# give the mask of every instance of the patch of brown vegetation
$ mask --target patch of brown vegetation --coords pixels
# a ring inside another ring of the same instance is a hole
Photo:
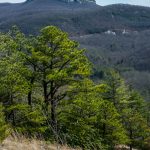
[[[47,144],[46,142],[33,139],[30,140],[22,137],[20,138],[8,137],[10,138],[8,138],[5,140],[3,142],[0,146],[0,150],[76,150],[71,148],[70,148],[67,146],[62,146],[54,144]]]

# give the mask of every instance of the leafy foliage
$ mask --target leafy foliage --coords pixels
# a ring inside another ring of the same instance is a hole
[[[68,34],[54,26],[50,26],[43,28],[38,36],[26,36],[15,27],[8,34],[0,34],[1,41],[0,46],[0,101],[3,103],[0,106],[0,126],[0,139],[3,140],[7,134],[8,125],[15,131],[25,135],[28,137],[43,137],[47,140],[55,141],[62,144],[68,144],[74,147],[80,147],[83,149],[93,149],[97,150],[102,149],[114,149],[116,145],[125,144],[129,145],[131,149],[134,147],[145,149],[148,145],[150,134],[149,106],[138,93],[128,87],[123,79],[116,71],[112,70],[107,71],[104,79],[100,83],[96,83],[90,79],[91,69],[91,64],[85,55],[85,49],[80,49],[78,43],[69,39]]]
[[[9,132],[9,127],[5,120],[4,109],[3,105],[1,103],[0,106],[0,142],[1,142],[8,136],[10,131]]]

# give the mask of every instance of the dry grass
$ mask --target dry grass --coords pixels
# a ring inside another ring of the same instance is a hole
[[[119,145],[115,147],[115,150],[130,150],[130,146],[129,148],[127,145]],[[139,150],[137,149],[136,149],[132,148],[132,150]]]
[[[16,138],[18,137],[10,137],[6,139],[6,141],[5,139],[1,145],[0,143],[0,150],[76,150],[71,148],[70,148],[66,146],[62,146],[54,144],[48,144],[43,141],[36,140],[34,139],[30,140],[22,137]]]

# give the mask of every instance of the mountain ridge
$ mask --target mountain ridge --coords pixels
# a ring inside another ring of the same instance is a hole
[[[56,25],[68,32],[72,32],[68,30],[68,26],[65,30],[61,25],[62,22],[75,28],[74,30],[79,30],[77,26],[80,26],[81,30],[82,34],[97,33],[110,29],[120,28],[135,29],[137,30],[150,28],[150,20],[149,22],[150,14],[150,8],[141,6],[136,6],[124,4],[119,4],[104,6],[100,6],[94,3],[82,3],[84,4],[76,3],[65,3],[61,1],[57,0],[44,0],[31,0],[30,2],[16,3],[18,4],[2,3],[0,5],[0,30],[8,29],[15,24],[22,28],[24,32],[25,24],[33,24],[31,31],[33,28],[33,32],[37,32],[37,30],[47,24]],[[90,25],[92,20],[93,26],[86,27],[89,23]],[[38,22],[42,22],[42,25],[33,23]],[[138,23],[138,27],[135,23],[136,20]],[[60,18],[64,20],[60,23]],[[37,29],[34,30],[35,25]],[[32,20],[30,20],[31,18],[32,16]]]
[[[7,4],[0,4],[0,31],[7,32],[13,25],[17,25],[25,34],[38,34],[38,31],[43,27],[49,25],[54,25],[69,33],[69,36],[74,39],[80,43],[81,47],[88,49],[87,54],[89,58],[93,63],[96,71],[94,76],[99,77],[101,70],[105,67],[113,67],[117,68],[132,86],[139,90],[146,95],[150,95],[150,63],[149,65],[150,59],[150,43],[149,45],[150,37],[150,8],[148,7],[120,4],[115,5],[101,6],[91,3],[66,3],[58,1],[52,0],[45,0],[45,3],[40,0],[41,2],[36,2],[13,4],[5,5]],[[126,34],[122,34],[125,30]],[[127,34],[128,31],[131,34]],[[114,34],[109,34],[112,32]]]

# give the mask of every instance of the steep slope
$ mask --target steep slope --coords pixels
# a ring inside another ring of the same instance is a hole
[[[56,0],[32,0],[28,1],[24,2],[26,3],[14,4],[0,4],[0,30],[5,30],[11,28],[9,27],[15,24],[22,28],[26,33],[31,32],[36,33],[37,29],[41,28],[43,26],[51,24],[60,26],[63,29],[69,32],[73,32],[74,33],[78,32],[76,28],[77,24],[76,16],[80,15],[80,13],[89,12],[90,12],[94,9],[99,8],[95,3],[90,3],[92,2],[86,3],[76,3],[74,2],[70,3],[66,3],[62,1]]]
[[[150,78],[150,42],[149,44],[150,38],[150,30],[140,31],[133,31],[129,30],[125,32],[123,28],[122,30],[116,31],[114,30],[108,34],[108,32],[103,33],[99,34],[91,34],[82,36],[74,37],[75,40],[79,41],[82,47],[87,49],[88,50],[87,55],[94,64],[95,68],[95,73],[94,78],[104,77],[101,71],[102,70],[106,68],[111,67],[118,69],[126,79],[129,84],[140,91],[145,96],[147,100],[149,100]],[[114,34],[111,33],[116,33]]]
[[[15,24],[19,26],[26,32],[29,30],[34,33],[43,26],[50,24],[57,25],[63,29],[73,34],[83,34],[96,33],[100,33],[108,29],[124,28],[140,30],[146,29],[150,29],[150,9],[145,7],[132,6],[128,5],[114,5],[103,7],[98,6],[94,3],[88,2],[90,3],[76,3],[74,2],[68,3],[58,0],[29,0],[24,3],[16,4],[0,4],[0,29],[2,30],[7,29],[11,26]]]
[[[0,4],[0,31],[6,31],[11,28],[12,25],[16,25],[20,27],[25,33],[29,33],[38,34],[39,29],[44,26],[49,25],[54,25],[58,26],[65,31],[69,32],[70,36],[74,39],[79,41],[82,47],[89,49],[87,54],[95,66],[96,72],[94,77],[99,77],[102,69],[106,67],[114,67],[118,69],[126,78],[129,83],[137,89],[139,89],[149,100],[150,90],[150,46],[149,42],[150,40],[150,7],[144,7],[128,5],[121,5],[123,4],[104,6],[106,7],[99,6],[92,2],[80,3],[75,2],[67,3],[61,0],[30,0],[19,4],[12,4],[6,3]]]

